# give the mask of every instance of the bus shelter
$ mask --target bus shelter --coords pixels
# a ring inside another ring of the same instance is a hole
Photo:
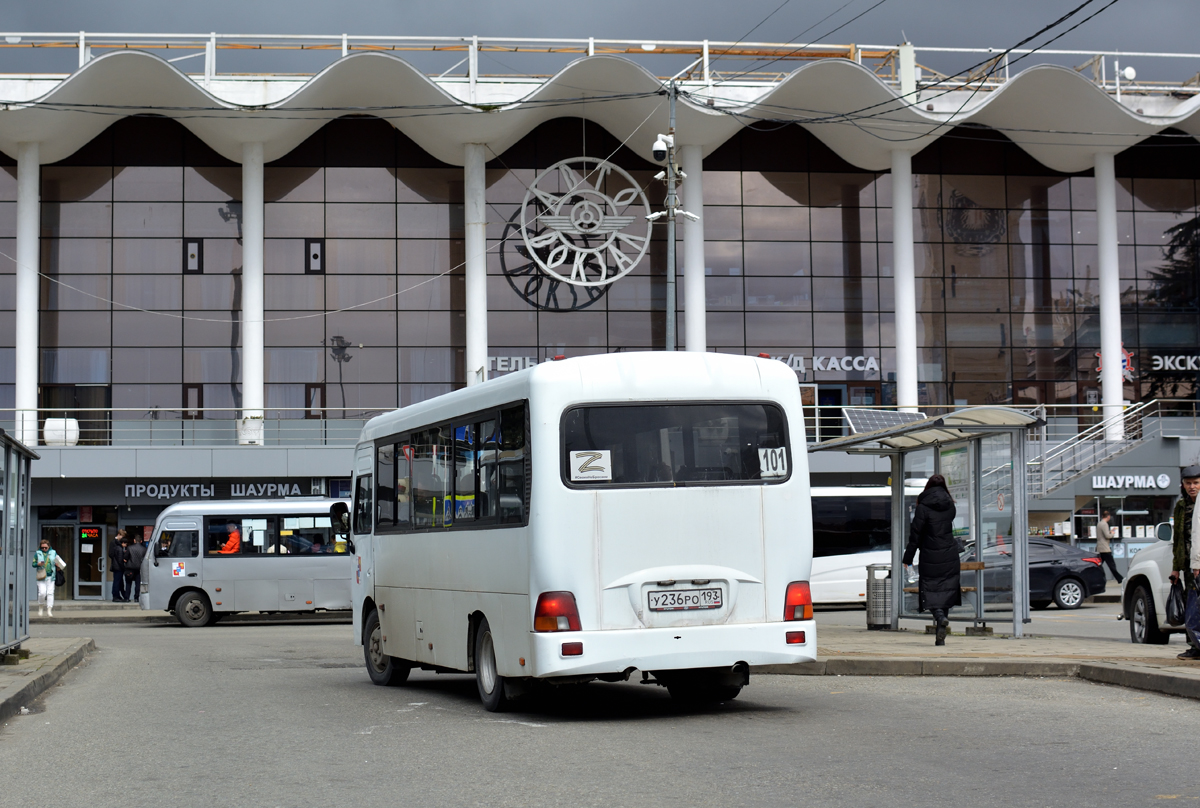
[[[910,522],[904,494],[906,471],[912,471],[912,461],[920,452],[926,471],[943,475],[957,504],[954,531],[963,544],[964,601],[973,601],[974,608],[953,610],[950,619],[967,620],[979,625],[988,622],[988,606],[1003,603],[1006,589],[1011,592],[1013,636],[1022,637],[1024,624],[1030,621],[1028,557],[1028,491],[1026,477],[1027,432],[1045,423],[1035,414],[1008,407],[971,407],[931,418],[920,412],[843,409],[852,434],[810,445],[809,452],[834,451],[890,457],[892,582],[891,629],[898,629],[900,618],[929,619],[917,611],[916,582],[906,584],[902,562]]]
[[[0,605],[0,655],[9,653],[28,638],[28,604],[32,591],[31,543],[29,537],[31,489],[30,476],[31,462],[37,455],[0,429],[0,578],[3,582],[4,590]]]

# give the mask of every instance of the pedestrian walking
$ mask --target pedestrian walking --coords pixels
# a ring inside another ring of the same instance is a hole
[[[1119,585],[1123,580],[1123,576],[1118,572],[1111,548],[1112,532],[1111,523],[1112,511],[1105,510],[1102,515],[1097,527],[1097,553],[1108,568]]]
[[[48,540],[43,538],[31,564],[35,570],[38,600],[38,616],[42,615],[45,609],[49,617],[53,617],[53,610],[56,575],[62,574],[58,568],[58,557],[56,551],[52,549]]]
[[[130,559],[130,566],[126,571],[126,577],[129,582],[129,588],[128,595],[130,600],[136,601],[140,598],[141,582],[141,571],[142,563],[146,555],[149,541],[143,536],[143,541],[133,541],[128,550]]]
[[[907,566],[913,563],[915,555],[920,551],[919,575],[919,611],[931,611],[937,627],[935,646],[944,646],[949,623],[947,615],[950,608],[961,604],[960,571],[960,545],[953,533],[953,523],[956,513],[956,508],[942,475],[932,475],[918,498],[903,562]]]
[[[120,528],[115,535],[110,545],[108,555],[110,563],[110,572],[112,576],[112,601],[121,602],[125,599],[126,585],[123,573],[124,571],[122,541],[126,536],[126,531]]]
[[[1187,466],[1181,469],[1181,495],[1174,509],[1173,568],[1172,581],[1184,581],[1187,600],[1185,626],[1185,633],[1189,648],[1177,656],[1180,660],[1200,660],[1200,609],[1197,602],[1197,585],[1200,581],[1200,543],[1194,540],[1200,532],[1200,509],[1195,508],[1197,495],[1200,491],[1200,464]]]

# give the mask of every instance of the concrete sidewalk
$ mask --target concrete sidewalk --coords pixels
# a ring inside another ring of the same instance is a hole
[[[1015,639],[1008,636],[968,637],[956,632],[947,638],[945,647],[934,646],[934,636],[915,631],[869,631],[865,628],[830,626],[818,628],[818,660],[811,664],[755,667],[755,672],[797,675],[954,676],[1075,676],[1093,681],[1200,699],[1200,663],[1175,659],[1185,646],[1181,645],[1137,645],[1102,639],[1036,636]]]
[[[94,640],[86,638],[36,638],[22,642],[22,650],[29,652],[28,658],[22,659],[15,665],[7,664],[0,666],[0,722],[17,714],[40,694],[57,682],[65,673],[84,659],[87,654],[95,650]]]

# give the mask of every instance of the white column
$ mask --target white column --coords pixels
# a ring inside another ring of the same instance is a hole
[[[1099,292],[1101,356],[1101,400],[1104,419],[1114,418],[1121,413],[1124,398],[1123,381],[1123,359],[1117,224],[1116,217],[1116,185],[1113,154],[1096,154],[1094,159],[1098,232]],[[1121,440],[1124,436],[1123,426],[1118,419],[1107,427],[1106,436],[1107,440]]]
[[[486,237],[486,203],[485,146],[481,144],[465,144],[464,183],[466,343],[465,354],[466,385],[470,386],[487,380],[488,367]]]
[[[913,228],[911,151],[895,150],[892,155],[893,266],[894,288],[897,403],[900,408],[916,410],[918,404],[918,377],[917,325],[914,259]]]
[[[243,417],[262,417],[265,402],[264,387],[264,273],[263,265],[264,211],[264,189],[263,143],[245,143],[243,147],[242,176],[242,230],[243,252],[242,283],[242,381]]]
[[[683,220],[683,269],[685,296],[684,300],[685,322],[685,350],[699,352],[707,351],[706,335],[705,252],[703,190],[703,149],[697,145],[683,145],[681,149],[681,166],[686,176],[681,186],[683,209],[698,216],[698,221]]]
[[[30,447],[38,445],[38,423],[37,419],[38,393],[39,343],[40,189],[39,144],[34,141],[18,144],[17,193],[17,219],[15,317],[15,437]]]

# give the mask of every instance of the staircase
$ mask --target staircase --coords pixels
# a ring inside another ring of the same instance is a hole
[[[1045,428],[1031,435],[1028,447],[1027,479],[1030,493],[1036,496],[1044,496],[1084,476],[1100,465],[1129,451],[1161,433],[1163,427],[1159,401],[1149,401],[1130,406],[1117,415],[1093,425],[1064,441],[1048,445],[1048,434]]]

